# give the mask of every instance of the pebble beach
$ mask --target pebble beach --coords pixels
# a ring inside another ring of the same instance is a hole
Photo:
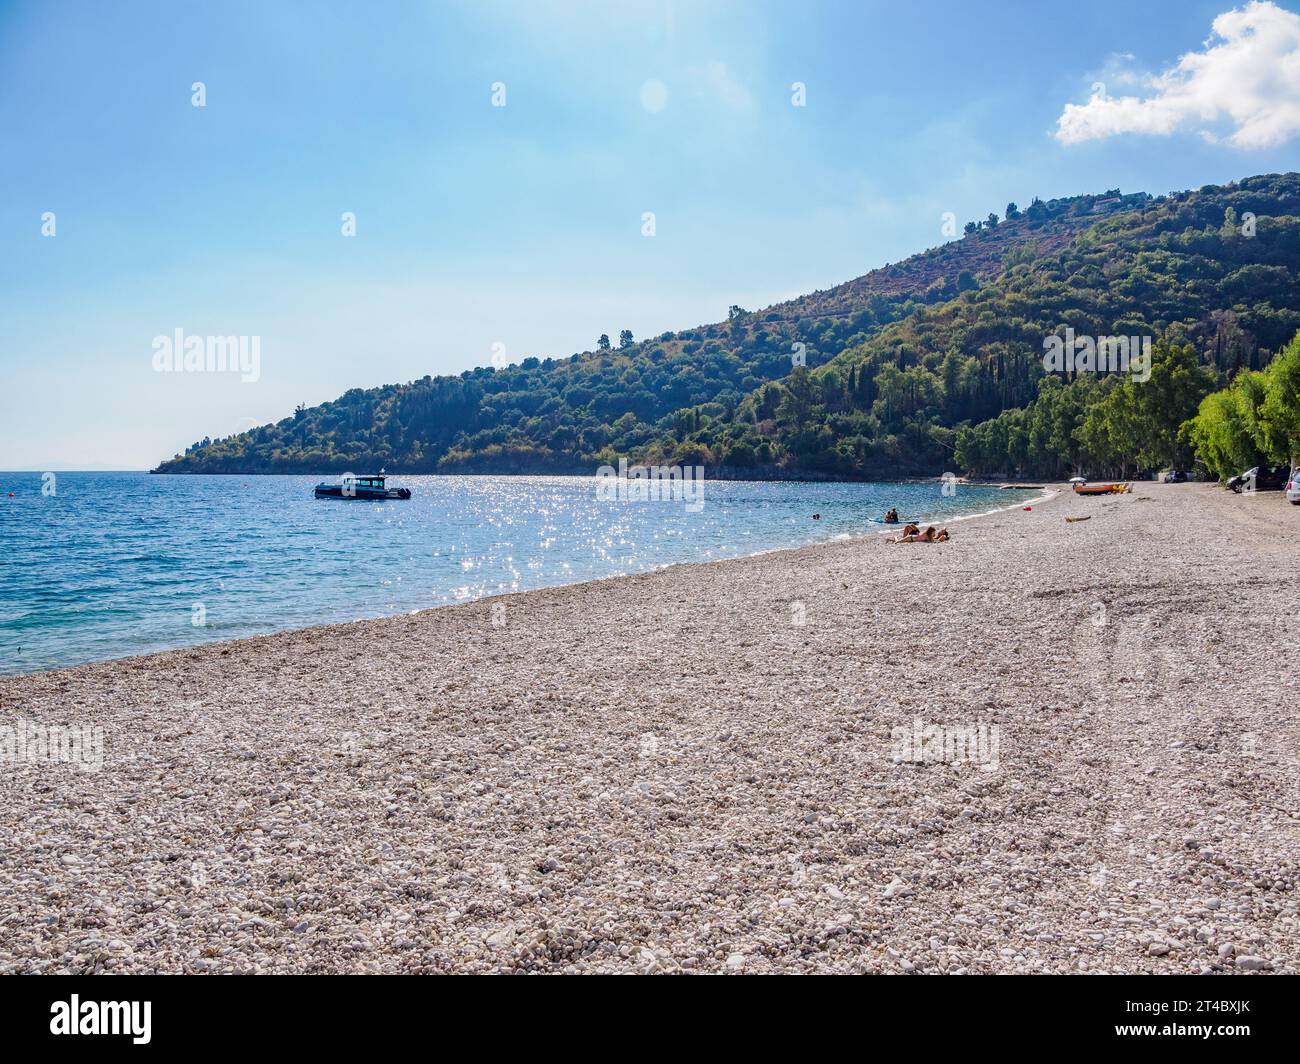
[[[1293,973],[1300,969],[1300,617],[1300,512],[1274,492],[1236,497],[1212,485],[1137,484],[1129,495],[1082,499],[1060,485],[1049,498],[952,525],[948,544],[889,545],[877,530],[819,545],[494,598],[410,615],[315,628],[0,680],[0,727],[99,729],[99,763],[7,758],[0,772],[0,973]]]

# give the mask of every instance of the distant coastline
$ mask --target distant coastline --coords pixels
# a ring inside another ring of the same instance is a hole
[[[223,438],[203,437],[156,467],[159,472],[206,471],[242,474],[378,468],[399,474],[582,475],[622,457],[649,464],[705,468],[714,479],[864,481],[956,473],[1062,479],[1081,469],[1094,476],[1130,477],[1136,470],[1187,468],[1196,457],[1217,478],[1260,461],[1224,421],[1236,395],[1216,398],[1192,431],[1179,433],[1207,397],[1230,387],[1240,372],[1270,372],[1285,407],[1287,365],[1300,358],[1297,234],[1300,230],[1300,173],[1261,175],[1157,198],[1121,190],[1007,206],[1006,215],[967,225],[965,235],[840,285],[757,311],[731,305],[724,320],[651,336],[600,334],[593,349],[545,358],[535,356],[370,388],[355,388],[313,407],[300,402],[286,417]],[[1110,348],[1117,336],[1143,352],[1140,371]],[[1160,382],[1185,379],[1188,387],[1168,391]]]
[[[595,477],[598,465],[580,464],[535,468],[414,469],[359,462],[348,468],[336,467],[201,469],[188,468],[168,469],[162,465],[148,470],[95,470],[95,472],[147,472],[152,475],[205,476],[338,476],[345,472],[382,471],[393,477],[440,476],[479,476],[540,477],[560,476],[578,478]],[[705,466],[705,475],[709,480],[737,482],[869,483],[919,484],[939,481],[952,471],[916,472],[905,474],[881,472],[874,475],[852,476],[836,473],[776,467],[753,468],[747,467]],[[1011,475],[961,475],[956,477],[959,483],[1016,487],[1041,487],[1044,478],[1021,481]]]

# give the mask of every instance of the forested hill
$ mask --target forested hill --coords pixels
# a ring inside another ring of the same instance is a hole
[[[1209,390],[1225,385],[1239,369],[1260,369],[1300,328],[1300,174],[1264,176],[1164,197],[1108,193],[1032,204],[967,224],[963,237],[836,287],[755,312],[733,306],[726,321],[637,342],[628,334],[593,351],[360,391],[237,436],[199,442],[159,467],[158,472],[332,472],[385,467],[390,472],[589,472],[616,459],[702,464],[748,476],[811,475],[858,477],[956,471],[1046,476],[1087,465],[1092,472],[1173,461],[1187,441],[1178,428]],[[1047,375],[1042,364],[1044,337],[1068,328],[1080,335],[1151,335],[1156,341],[1155,388],[1140,389],[1113,374]]]

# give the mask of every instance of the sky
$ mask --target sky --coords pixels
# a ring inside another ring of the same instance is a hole
[[[537,356],[565,357],[627,327],[637,338],[722,319],[732,303],[752,309],[839,283],[942,242],[945,211],[963,224],[1008,204],[1117,188],[1158,194],[1300,167],[1300,15],[1296,4],[1185,0],[949,2],[570,0],[356,3],[0,1],[0,469],[146,469],[202,438],[229,435],[361,388]],[[257,373],[158,372],[156,338],[256,337]]]

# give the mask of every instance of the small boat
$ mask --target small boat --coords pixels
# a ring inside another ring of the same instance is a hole
[[[370,501],[392,499],[411,499],[411,491],[407,488],[386,488],[386,477],[382,474],[359,476],[345,473],[339,484],[317,484],[314,494],[316,498],[332,498],[365,500]]]
[[[1131,490],[1131,482],[1114,482],[1082,483],[1074,482],[1073,491],[1079,495],[1094,495],[1123,494]]]

